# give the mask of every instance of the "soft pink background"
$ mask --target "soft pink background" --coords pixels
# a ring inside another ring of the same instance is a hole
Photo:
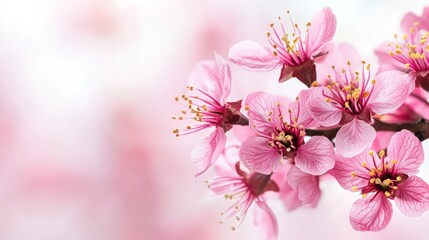
[[[210,177],[212,172],[194,180],[194,169],[190,159],[191,147],[200,140],[204,133],[177,138],[170,132],[181,123],[172,121],[170,117],[180,112],[181,107],[173,98],[185,91],[187,76],[197,61],[212,58],[214,51],[225,57],[231,45],[241,40],[250,39],[264,44],[268,24],[290,9],[296,22],[304,24],[323,6],[331,6],[338,19],[336,42],[346,41],[356,46],[364,58],[374,61],[372,49],[399,32],[399,20],[408,10],[420,14],[423,5],[422,1],[374,0],[349,1],[339,0],[323,1],[175,0],[37,0],[0,1],[0,240],[78,239],[83,240],[160,240],[263,239],[252,225],[251,214],[237,231],[232,232],[227,224],[219,224],[219,213],[227,206],[222,198],[202,201],[210,194],[203,181]],[[279,219],[281,239],[426,239],[429,213],[419,218],[406,218],[396,211],[390,224],[384,231],[377,233],[354,233],[348,221],[348,214],[351,204],[360,196],[343,190],[333,180],[322,183],[323,194],[318,208],[286,213],[279,202],[270,202]],[[295,96],[302,87],[295,80],[279,85],[276,81],[277,73],[249,73],[232,65],[233,83],[232,99],[238,99],[257,89]],[[420,176],[429,181],[429,161],[421,169]],[[429,145],[425,142],[425,149],[428,156]]]

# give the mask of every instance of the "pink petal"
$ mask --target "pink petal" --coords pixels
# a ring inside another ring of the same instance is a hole
[[[256,226],[263,231],[264,235],[264,239],[271,240],[277,240],[278,238],[278,225],[277,220],[273,212],[266,203],[266,202],[262,200],[256,199],[257,207],[254,208],[254,225]]]
[[[292,118],[296,118],[297,120],[298,125],[302,125],[306,128],[310,127],[314,127],[318,126],[318,125],[311,115],[309,110],[307,106],[312,92],[308,90],[302,90],[299,95],[299,99],[294,101],[290,104],[289,105],[289,109],[291,110],[291,114]]]
[[[391,139],[394,134],[394,132],[386,131],[377,131],[376,134],[376,138],[373,143],[371,147],[371,149],[372,149],[378,152],[379,151],[388,147],[388,143],[389,143]]]
[[[352,65],[352,69],[357,69],[353,66],[355,65],[359,67],[362,59],[356,49],[351,45],[346,43],[334,44],[331,42],[326,45],[327,50],[330,53],[317,62],[317,79],[318,83],[322,85],[326,84],[328,80],[330,81],[327,76],[328,75],[332,74],[332,65],[338,66],[342,66],[348,61],[350,61]]]
[[[335,165],[333,169],[328,172],[330,174],[335,177],[339,184],[345,189],[351,191],[353,186],[357,186],[358,188],[366,186],[369,180],[361,178],[362,177],[368,177],[369,175],[368,171],[362,167],[362,162],[371,163],[372,159],[367,151],[363,151],[362,153],[358,155],[351,158],[346,158],[342,156],[337,154],[335,158]],[[360,177],[352,177],[352,172],[358,176],[362,176]],[[376,159],[379,158],[375,155]]]
[[[402,72],[407,72],[408,69],[401,63],[393,58],[393,57],[388,53],[392,51],[392,47],[388,46],[389,42],[384,42],[375,49],[375,53],[378,58],[379,61],[381,66],[380,65],[379,72],[381,72],[395,70],[404,71]]]
[[[420,216],[429,209],[429,185],[423,180],[416,176],[410,176],[406,181],[399,185],[395,197],[395,201],[396,205],[401,212],[406,216],[415,217]]]
[[[281,156],[276,149],[272,148],[268,143],[268,140],[262,137],[250,137],[243,143],[240,149],[240,158],[247,168],[251,170],[265,174],[269,174],[276,171],[281,168]]]
[[[289,172],[288,177],[288,181],[291,187],[298,192],[298,198],[301,200],[302,204],[308,204],[313,205],[317,204],[317,203],[320,198],[321,192],[319,187],[319,183],[318,176],[314,176],[303,172],[294,165]]]
[[[278,117],[279,113],[276,104],[276,99],[273,95],[263,92],[253,92],[246,97],[245,101],[245,105],[248,110],[249,124],[253,129],[261,135],[265,135],[270,134],[277,125],[278,127],[277,121],[279,121]],[[271,111],[272,115],[268,116]]]
[[[279,60],[279,58],[275,57],[268,48],[265,48],[258,44],[251,41],[247,40],[236,44],[230,48],[229,55],[230,61],[246,69],[251,70],[255,70],[268,71],[276,69],[282,67],[282,64]]]
[[[373,87],[373,91],[371,96],[369,97],[369,101],[367,107],[371,109],[378,114],[383,114],[388,113],[400,107],[404,102],[409,94],[410,90],[410,79],[409,75],[398,71],[387,71],[379,74],[375,77],[376,81]]]
[[[317,13],[313,18],[311,22],[311,26],[308,32],[306,41],[307,43],[307,48],[308,52],[313,56],[317,54],[326,43],[332,39],[335,33],[336,29],[336,18],[331,9],[326,7]]]
[[[308,93],[312,95],[308,101],[308,108],[312,117],[321,125],[326,127],[333,126],[339,123],[342,117],[342,111],[336,108],[330,103],[326,102],[326,97],[323,96],[324,91],[326,94],[329,90],[324,87],[319,87],[315,88],[311,88]]]
[[[401,27],[404,32],[409,32],[410,30],[410,28],[414,27],[414,23],[417,22],[421,22],[421,18],[415,14],[411,12],[408,12],[408,13],[404,15],[401,21]]]
[[[349,219],[353,228],[358,231],[379,231],[384,229],[390,221],[393,213],[392,205],[389,200],[381,193],[374,197],[370,196],[357,200],[353,205],[351,210]]]
[[[427,92],[421,88],[415,88],[411,94],[409,96],[406,101],[406,104],[410,107],[419,115],[426,119],[429,119],[429,107],[427,103],[428,96],[428,92]]]
[[[215,61],[203,61],[198,64],[193,72],[189,75],[189,85],[193,87],[197,88],[203,91],[218,101],[223,105],[226,99],[230,95],[231,76],[230,69],[228,65],[224,59],[219,56],[220,55],[215,54]],[[194,91],[197,95],[201,93]]]
[[[329,139],[323,136],[314,136],[307,142],[303,145],[298,148],[297,154],[295,158],[295,165],[301,170],[309,174],[316,175],[320,175],[325,173],[329,170],[333,168],[335,163],[334,157],[335,155],[333,146]]]
[[[284,164],[280,170],[275,173],[273,173],[271,179],[275,182],[276,182],[279,188],[279,192],[275,193],[277,198],[280,198],[281,201],[286,210],[289,212],[301,206],[301,201],[298,197],[298,192],[293,189],[288,182],[288,174],[292,166],[294,165],[290,164]]]
[[[369,148],[372,144],[376,136],[376,133],[373,127],[361,120],[355,119],[341,127],[336,136],[336,145],[337,153],[345,157],[351,157],[356,155],[360,153],[365,149]]]
[[[218,73],[218,80],[217,78],[218,87],[215,89],[221,92],[219,94],[223,97],[220,99],[224,100],[224,101],[220,103],[222,104],[226,103],[224,102],[230,94],[231,88],[231,74],[229,66],[226,61],[227,60],[223,59],[220,55],[215,54],[216,65]]]
[[[194,164],[196,165],[197,169],[196,177],[197,177],[206,171],[218,158],[224,149],[226,141],[226,136],[223,129],[220,127],[216,127],[216,129],[210,133],[207,137],[205,137],[201,143],[195,146],[192,152],[191,156]]]
[[[236,125],[232,128],[231,132],[232,131],[234,135],[240,143],[244,142],[248,138],[252,136],[256,136],[255,130],[254,132],[249,126],[244,126]]]
[[[392,137],[387,149],[387,155],[389,159],[393,160],[393,159],[398,161],[395,165],[395,171],[398,172],[408,174],[414,174],[418,172],[418,169],[423,162],[424,156],[422,145],[418,138],[414,136],[414,134],[407,130],[402,130],[402,131],[395,133]]]
[[[218,176],[235,176],[237,175],[236,168],[236,164],[239,160],[238,153],[239,155],[239,147],[237,146],[231,145],[227,147],[226,146],[224,150],[220,155],[214,166],[214,169]]]

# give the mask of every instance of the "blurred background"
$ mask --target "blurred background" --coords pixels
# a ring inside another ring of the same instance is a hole
[[[374,62],[373,49],[400,31],[400,20],[405,13],[412,11],[420,15],[423,7],[429,3],[418,0],[365,0],[353,1],[335,0],[323,1],[172,0],[1,0],[0,5],[0,240],[72,240],[160,240],[263,239],[258,230],[253,227],[251,214],[239,229],[232,231],[228,225],[219,224],[219,214],[226,206],[222,198],[203,201],[210,194],[203,181],[213,176],[210,172],[195,180],[190,155],[192,147],[208,132],[177,138],[170,132],[182,123],[171,120],[171,116],[177,115],[182,107],[174,101],[174,97],[185,92],[188,75],[198,61],[213,58],[214,51],[226,58],[230,46],[242,40],[250,39],[265,45],[265,34],[270,23],[290,9],[294,20],[303,26],[318,10],[329,5],[337,17],[337,31],[333,42],[347,42],[355,46],[364,58]],[[343,190],[336,182],[328,181],[322,184],[323,195],[317,209],[301,209],[288,214],[276,200],[269,202],[279,219],[280,239],[426,239],[429,214],[419,218],[408,218],[396,211],[389,226],[380,233],[361,233],[353,231],[348,220],[350,206],[360,196]],[[303,88],[296,80],[277,85],[278,73],[250,73],[231,65],[233,81],[231,99],[239,99],[254,90],[262,90],[294,96]],[[429,181],[429,161],[421,168],[420,177]],[[424,143],[427,156],[429,145]]]

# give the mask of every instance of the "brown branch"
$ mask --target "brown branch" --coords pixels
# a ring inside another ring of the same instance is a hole
[[[401,123],[397,124],[393,123],[386,123],[375,119],[373,126],[376,131],[389,131],[398,132],[404,129],[408,130],[414,133],[415,136],[419,138],[420,141],[422,141],[429,138],[429,120],[421,119],[420,121],[413,123]],[[332,140],[336,135],[339,129],[338,127],[333,129],[328,129],[324,130],[318,129],[306,129],[306,135],[311,136],[317,136],[319,135],[324,136]]]

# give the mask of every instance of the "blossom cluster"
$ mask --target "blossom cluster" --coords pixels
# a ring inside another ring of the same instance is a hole
[[[429,137],[429,105],[427,101],[429,86],[429,19],[429,8],[424,9],[423,17],[410,13],[405,15],[401,23],[404,33],[383,44],[375,50],[380,62],[373,65],[361,60],[356,50],[350,45],[332,43],[336,30],[337,20],[331,9],[327,7],[320,11],[301,29],[288,12],[288,25],[278,16],[278,22],[269,24],[267,43],[263,45],[247,40],[232,46],[227,60],[216,54],[213,61],[200,62],[190,77],[187,93],[175,99],[186,104],[180,115],[172,118],[178,120],[187,120],[192,123],[172,131],[177,137],[208,129],[212,131],[193,149],[191,157],[197,168],[196,178],[214,166],[218,176],[206,181],[213,193],[235,202],[222,213],[222,221],[233,218],[239,222],[233,229],[241,224],[251,207],[255,213],[255,224],[265,232],[267,239],[276,239],[278,234],[277,219],[267,203],[269,196],[278,197],[289,211],[305,206],[316,207],[321,195],[319,184],[322,175],[332,175],[344,189],[360,193],[361,197],[352,205],[349,221],[356,231],[380,231],[388,225],[393,213],[392,201],[405,216],[419,216],[429,210],[429,185],[416,175],[425,158],[421,142]],[[264,92],[251,92],[244,99],[230,101],[231,81],[230,63],[251,71],[278,71],[280,83],[287,81],[299,81],[308,87],[294,96],[279,96]]]

